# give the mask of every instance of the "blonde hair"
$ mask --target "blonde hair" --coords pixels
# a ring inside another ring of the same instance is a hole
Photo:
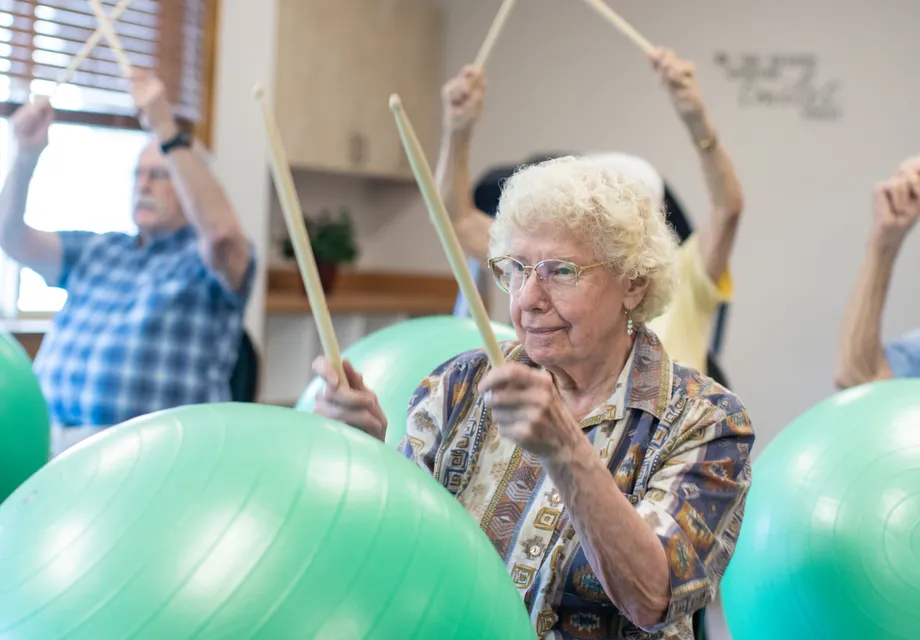
[[[665,218],[664,209],[653,204],[645,188],[626,174],[607,169],[595,160],[568,156],[520,168],[503,186],[496,219],[491,229],[490,252],[493,256],[508,254],[512,232],[541,224],[549,224],[562,229],[593,246],[598,262],[607,262],[615,275],[631,279],[647,279],[648,285],[644,298],[630,315],[636,322],[646,322],[661,314],[670,300],[677,278],[675,261],[677,238]]]

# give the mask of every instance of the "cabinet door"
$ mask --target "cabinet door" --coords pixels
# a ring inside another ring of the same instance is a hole
[[[376,48],[379,58],[378,72],[368,83],[368,100],[362,104],[359,114],[359,129],[367,134],[371,141],[368,151],[368,171],[375,174],[411,177],[411,170],[401,144],[396,124],[388,105],[390,95],[397,92],[432,165],[440,128],[440,92],[443,52],[443,26],[442,13],[431,0],[375,0],[374,14]]]
[[[363,162],[357,136],[360,105],[364,97],[364,89],[355,72],[362,67],[361,51],[353,45],[368,37],[364,12],[367,0],[280,0],[278,6],[277,47],[275,105],[279,125],[291,165],[322,170],[345,171],[359,168]]]
[[[411,176],[388,105],[389,94],[399,92],[427,153],[433,153],[432,144],[437,138],[440,120],[439,93],[443,39],[441,13],[430,0],[279,0],[276,89],[276,108],[280,128],[292,165],[303,168],[402,178]]]

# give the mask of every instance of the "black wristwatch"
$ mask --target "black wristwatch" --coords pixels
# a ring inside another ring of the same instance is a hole
[[[160,148],[163,154],[166,155],[173,149],[178,148],[191,148],[192,144],[192,136],[187,132],[181,131],[172,138],[160,144]]]

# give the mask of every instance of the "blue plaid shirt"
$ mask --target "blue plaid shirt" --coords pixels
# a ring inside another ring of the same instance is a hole
[[[60,281],[47,284],[66,289],[68,296],[37,356],[34,365],[55,422],[63,426],[111,426],[140,415],[186,404],[229,401],[230,397],[229,379],[237,358],[243,326],[243,315],[253,276],[255,262],[254,251],[242,291],[233,291],[204,262],[198,248],[199,237],[190,225],[139,247],[136,237],[120,233],[60,232],[63,254]]]
[[[886,358],[892,370],[894,377],[898,378],[915,377],[920,377],[920,329],[915,329],[887,344],[884,349]]]

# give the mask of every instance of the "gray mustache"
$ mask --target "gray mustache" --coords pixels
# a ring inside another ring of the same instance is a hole
[[[154,211],[158,213],[164,213],[164,208],[160,202],[152,198],[144,196],[142,196],[135,199],[135,208],[142,208]]]

